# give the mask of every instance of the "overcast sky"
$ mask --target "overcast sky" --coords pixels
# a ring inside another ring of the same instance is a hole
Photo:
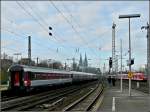
[[[81,52],[83,58],[86,52],[89,62],[90,66],[102,67],[105,62],[108,66],[108,60],[103,60],[109,58],[112,54],[112,23],[114,22],[116,25],[116,45],[117,53],[119,56],[120,44],[120,39],[124,40],[123,41],[123,55],[127,54],[128,50],[128,19],[118,19],[119,14],[130,14],[137,13],[142,14],[140,18],[131,19],[131,28],[132,50],[132,57],[135,58],[135,63],[133,67],[136,69],[146,64],[147,45],[146,34],[145,30],[141,31],[141,26],[145,25],[149,19],[149,5],[148,1],[138,1],[134,2],[126,1],[87,1],[52,1],[37,1],[35,2],[31,1],[2,1],[1,6],[1,26],[2,48],[2,53],[6,53],[9,55],[13,56],[13,54],[18,52],[22,54],[22,57],[27,57],[28,55],[27,49],[28,37],[30,35],[32,39],[32,59],[39,57],[40,60],[45,59],[52,59],[59,60],[64,63],[65,62],[70,63],[72,62],[65,59],[74,57],[78,60]],[[49,36],[49,26],[53,27],[51,33],[52,31],[53,36]],[[128,55],[124,56],[123,64],[126,65],[126,60],[128,59]],[[79,49],[79,52],[76,52],[76,49]]]

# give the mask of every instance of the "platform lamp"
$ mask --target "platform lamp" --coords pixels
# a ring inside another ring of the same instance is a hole
[[[130,14],[128,15],[119,15],[119,19],[123,19],[128,18],[129,20],[129,73],[131,73],[131,43],[130,30],[130,20],[131,18],[135,18],[140,17],[140,14]],[[131,78],[129,78],[129,96],[131,96]]]

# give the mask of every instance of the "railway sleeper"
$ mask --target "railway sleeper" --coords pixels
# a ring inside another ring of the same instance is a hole
[[[63,103],[65,99],[65,97],[62,98],[56,101],[51,104],[43,104],[38,107],[43,108],[47,110],[53,110],[54,109],[59,105],[63,104]]]
[[[92,107],[93,109],[93,106],[96,102],[98,98],[99,98],[103,91],[103,87],[104,88],[102,84],[101,86],[97,86],[96,88],[92,90],[88,93],[73,103],[65,108],[64,109],[63,111],[71,111],[69,110],[74,111],[89,111]]]

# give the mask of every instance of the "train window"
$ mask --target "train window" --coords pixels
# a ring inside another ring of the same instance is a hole
[[[31,72],[28,72],[28,77],[31,81],[32,79],[32,77]]]
[[[64,78],[64,74],[60,74],[60,78]]]
[[[31,72],[27,72],[28,76],[29,79],[32,80],[31,76]]]
[[[64,74],[65,78],[67,78],[69,76],[66,74]]]
[[[48,76],[50,80],[51,78],[51,74],[49,72]]]
[[[51,75],[52,80],[53,78],[54,80],[55,75],[53,72]]]
[[[58,77],[59,78],[61,79],[63,76],[63,74],[59,74]]]
[[[59,76],[59,74],[57,72],[55,75],[55,78],[58,78]]]
[[[58,72],[56,75],[56,79],[59,78],[60,74]]]
[[[73,78],[73,74],[71,74],[71,78]]]
[[[64,78],[68,77],[67,76],[67,74],[64,74]]]
[[[59,74],[57,73],[55,78],[57,78],[55,79],[59,78]]]
[[[58,73],[57,78],[59,79],[61,76],[62,75]]]
[[[30,72],[29,75],[30,73],[30,79],[32,80],[36,79],[34,77],[34,73]]]

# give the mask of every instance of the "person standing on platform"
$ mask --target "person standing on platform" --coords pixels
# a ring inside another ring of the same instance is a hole
[[[114,78],[116,77],[112,77],[112,85],[115,86],[116,79]]]
[[[107,78],[109,86],[111,85],[111,76],[107,76],[109,77]]]

